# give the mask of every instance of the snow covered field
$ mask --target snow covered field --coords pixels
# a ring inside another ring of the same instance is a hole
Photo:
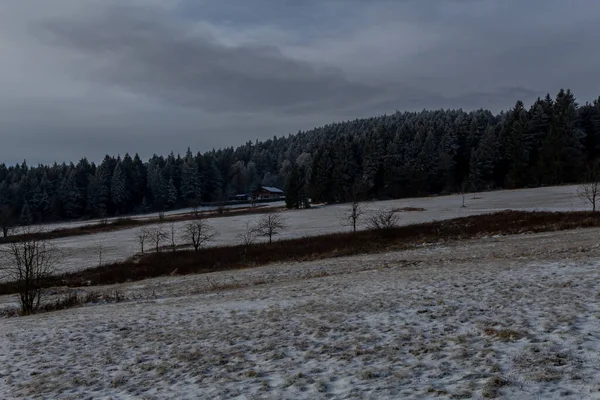
[[[145,297],[141,300],[3,320],[0,326],[0,393],[2,398],[187,399],[263,398],[286,399],[353,398],[392,399],[444,399],[497,397],[511,399],[600,399],[600,253],[598,228],[541,234],[486,238],[447,245],[424,245],[410,251],[342,258],[306,263],[281,264],[240,271],[155,279],[104,288],[121,290],[125,295]]]
[[[53,223],[44,225],[36,225],[36,227],[46,230],[53,230],[73,228],[85,226],[99,225],[105,221],[99,219],[90,219],[92,220],[74,221]],[[153,213],[126,215],[124,218],[136,220],[144,220],[153,218],[155,219],[159,217],[158,211]],[[188,214],[194,212],[194,208],[183,208],[164,212],[164,216],[172,216],[184,214]],[[285,201],[275,201],[277,202],[261,203],[260,207],[280,207],[285,206]],[[225,209],[234,209],[251,207],[251,204],[244,204],[227,205]],[[197,209],[200,212],[212,211],[217,210],[218,207],[214,206],[204,206]],[[112,217],[105,220],[110,223],[118,220],[122,217]],[[19,229],[18,226],[14,232],[19,233]]]
[[[367,210],[410,207],[423,207],[425,212],[407,212],[401,214],[400,224],[410,224],[510,209],[529,210],[551,210],[566,211],[590,208],[576,196],[577,186],[563,186],[532,189],[479,193],[466,195],[466,208],[462,208],[462,196],[458,195],[398,200],[366,203]],[[137,228],[118,231],[58,239],[53,241],[63,253],[60,271],[71,271],[96,266],[99,261],[99,246],[102,246],[102,259],[104,263],[126,259],[140,251],[136,236]],[[278,238],[289,238],[330,233],[349,229],[340,225],[340,217],[347,205],[318,206],[308,210],[288,211],[284,213],[288,228]],[[260,215],[244,215],[238,216],[215,218],[210,221],[219,235],[211,245],[238,244],[236,236],[244,230],[245,221],[255,221]],[[185,222],[176,223],[176,229],[181,231]]]

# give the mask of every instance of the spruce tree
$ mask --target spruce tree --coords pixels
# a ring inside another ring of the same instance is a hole
[[[121,163],[117,163],[113,172],[111,180],[111,190],[110,188],[111,201],[114,206],[114,211],[118,214],[124,210],[128,197],[126,186],[125,178],[122,171]]]

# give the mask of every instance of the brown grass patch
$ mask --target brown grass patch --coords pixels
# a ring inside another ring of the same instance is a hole
[[[397,208],[392,211],[397,212],[422,212],[426,210],[424,208],[416,207],[404,207],[402,208]]]
[[[525,335],[521,332],[509,329],[501,329],[485,328],[484,333],[489,336],[493,336],[497,338],[502,341],[514,341],[520,339]]]

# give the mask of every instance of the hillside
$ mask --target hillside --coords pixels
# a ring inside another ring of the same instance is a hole
[[[314,201],[337,202],[359,195],[365,198],[394,198],[495,188],[516,188],[577,182],[592,173],[600,155],[600,100],[582,106],[578,105],[573,94],[567,90],[537,101],[527,109],[520,101],[511,110],[495,115],[489,111],[438,110],[395,114],[328,125],[294,135],[197,154],[154,156],[144,163],[139,156],[106,157],[98,166],[83,158],[79,163],[29,166],[25,163],[14,166],[0,165],[0,225],[110,216],[196,205],[202,202],[219,201],[237,193],[246,193],[261,185],[285,187],[296,196],[310,196]]]

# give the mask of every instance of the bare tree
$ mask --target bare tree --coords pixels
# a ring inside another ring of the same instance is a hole
[[[44,281],[51,277],[55,272],[59,257],[59,251],[47,241],[40,238],[42,228],[34,228],[26,227],[24,234],[24,240],[8,244],[0,249],[0,255],[2,259],[0,270],[4,279],[17,284],[23,314],[31,314],[39,308],[43,292]]]
[[[364,213],[364,208],[361,202],[356,199],[354,199],[347,208],[343,210],[342,214],[340,216],[342,226],[347,226],[352,227],[354,233],[357,231],[357,225],[359,221],[362,217]]]
[[[245,221],[245,230],[235,236],[241,241],[244,246],[244,256],[247,257],[248,248],[253,244],[256,239],[257,235],[257,231],[256,226],[249,221]]]
[[[594,178],[591,174],[586,181],[579,186],[577,194],[579,198],[590,203],[592,207],[592,211],[595,212],[597,203],[600,198],[600,181]]]
[[[146,241],[149,240],[150,234],[150,233],[147,228],[142,227],[137,231],[136,236],[137,239],[140,246],[140,247],[141,254],[144,254],[145,246]]]
[[[10,206],[6,205],[2,205],[0,208],[0,228],[4,237],[8,237],[11,232],[15,222],[15,216],[13,215],[13,211]]]
[[[395,227],[399,223],[399,218],[396,214],[396,210],[379,210],[370,215],[368,219],[368,224],[369,228],[376,230],[380,230],[389,229]]]
[[[176,224],[173,222],[172,221],[169,225],[169,231],[168,235],[171,242],[172,251],[175,252],[176,250],[176,240],[177,234],[176,236],[177,231],[176,228]]]
[[[203,245],[208,242],[212,240],[216,235],[215,230],[203,219],[198,219],[189,222],[185,225],[183,234],[182,235],[182,239],[188,243],[191,243],[197,253]]]
[[[461,189],[462,199],[462,203],[461,208],[466,208],[466,202],[465,204],[467,190],[468,188],[468,184],[465,180],[462,184]]]
[[[103,265],[103,258],[105,246],[103,241],[100,241],[96,243],[94,247],[98,256],[98,265],[101,266]]]
[[[270,245],[272,242],[272,237],[279,234],[279,233],[286,228],[285,222],[280,212],[276,211],[274,212],[265,214],[261,217],[257,223],[256,227],[256,231],[258,236],[268,237]]]
[[[168,234],[165,232],[162,224],[158,224],[148,229],[149,237],[150,242],[153,244],[157,253],[160,252],[160,246],[161,242],[167,238]]]

